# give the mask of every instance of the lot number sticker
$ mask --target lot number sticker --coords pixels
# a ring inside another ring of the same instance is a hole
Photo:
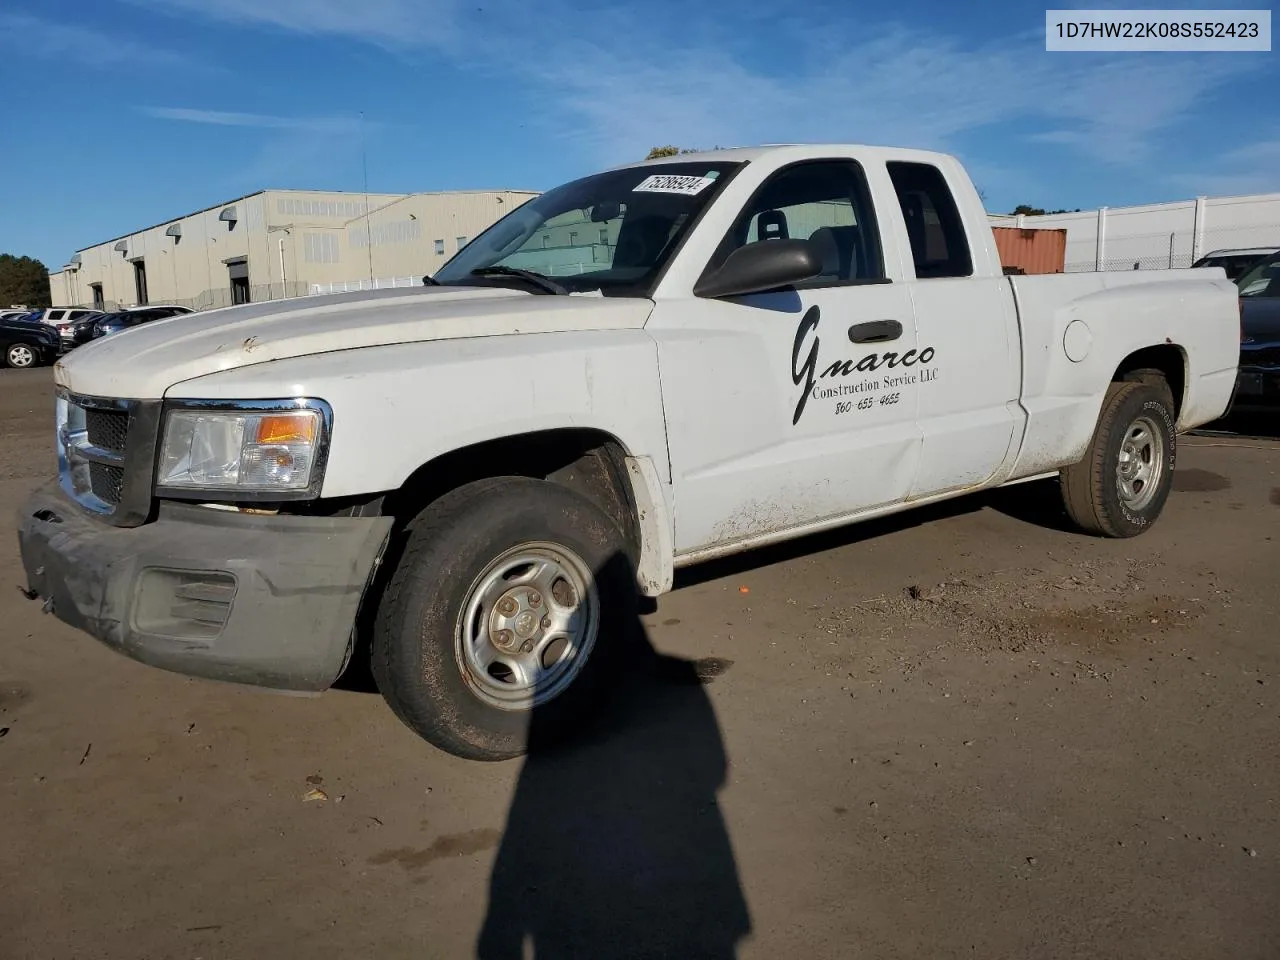
[[[682,175],[653,175],[644,180],[634,188],[632,192],[648,192],[690,195],[695,195],[714,182],[714,178]]]

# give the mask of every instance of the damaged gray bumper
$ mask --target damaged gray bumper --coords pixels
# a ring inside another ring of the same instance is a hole
[[[39,488],[19,511],[18,529],[29,594],[45,599],[46,608],[60,619],[138,661],[187,675],[300,691],[323,691],[335,681],[349,660],[355,619],[365,591],[393,526],[391,518],[275,516],[249,514],[164,502],[155,521],[133,528],[114,527],[88,516],[65,496],[56,481]]]

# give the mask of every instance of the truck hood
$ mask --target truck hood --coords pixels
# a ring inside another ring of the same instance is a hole
[[[652,301],[584,295],[552,296],[494,287],[422,287],[299,298],[233,307],[157,320],[92,342],[72,352],[55,366],[55,383],[77,395],[158,400],[176,383],[219,372],[277,360],[366,347],[457,338],[642,328],[653,306]]]

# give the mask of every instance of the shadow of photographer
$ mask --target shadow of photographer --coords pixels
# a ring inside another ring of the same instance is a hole
[[[481,960],[650,957],[732,958],[750,929],[750,916],[717,795],[726,780],[727,759],[716,717],[704,685],[723,668],[723,662],[684,660],[655,652],[637,615],[627,617],[625,625],[598,639],[598,649],[608,642],[610,670],[604,679],[607,693],[585,728],[565,740],[541,708],[532,710],[526,755],[490,880],[488,909],[477,947]],[[619,554],[609,564],[628,564]]]

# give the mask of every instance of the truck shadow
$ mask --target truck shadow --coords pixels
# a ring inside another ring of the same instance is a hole
[[[943,520],[975,513],[989,509],[1015,520],[1050,530],[1076,533],[1063,509],[1055,477],[962,496],[949,500],[910,509],[898,514],[860,522],[692,566],[676,571],[676,588],[683,588],[745,573],[803,557],[852,545]]]
[[[717,794],[726,782],[728,762],[716,716],[704,686],[719,670],[655,652],[638,617],[628,616],[625,628],[598,641],[610,644],[607,695],[591,723],[565,740],[553,713],[533,709],[527,749],[490,879],[488,910],[477,944],[477,955],[485,960],[629,957],[733,958],[750,928],[750,916]]]
[[[977,493],[912,509],[890,516],[861,522],[692,566],[676,572],[675,587],[682,588],[738,575],[810,555],[825,552],[943,520],[990,509],[1018,521],[1055,531],[1075,532],[1062,507],[1055,478]],[[344,691],[374,694],[378,692],[369,667],[369,638],[372,628],[371,616],[375,604],[368,599],[363,607],[356,648],[345,671],[333,687]],[[641,597],[638,601],[640,614],[651,614],[658,608],[655,599]],[[381,566],[384,571],[392,569],[395,560],[392,556]],[[379,596],[381,584],[369,592],[369,598]]]

